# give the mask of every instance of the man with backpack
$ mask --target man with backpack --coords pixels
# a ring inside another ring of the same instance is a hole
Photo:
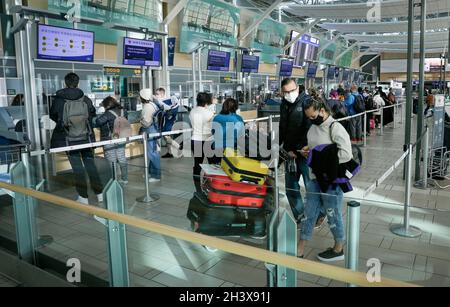
[[[347,93],[345,102],[346,108],[347,106],[348,115],[351,116],[365,112],[365,103],[363,97],[358,93],[356,84],[351,87],[351,93],[349,92]],[[350,131],[351,141],[357,143],[362,141],[361,116],[355,117],[350,119]]]
[[[92,128],[92,121],[96,114],[96,111],[90,99],[84,95],[83,91],[78,88],[80,77],[74,73],[70,73],[65,76],[66,88],[58,91],[55,99],[50,109],[50,117],[56,124],[51,140],[51,147],[53,148],[78,145],[95,142],[95,137]],[[99,203],[103,201],[102,193],[103,187],[94,160],[94,152],[92,148],[87,148],[68,152],[67,153],[74,175],[76,189],[79,195],[77,201],[84,204],[88,204],[88,190],[86,177],[86,173],[88,174],[91,186],[96,195]]]

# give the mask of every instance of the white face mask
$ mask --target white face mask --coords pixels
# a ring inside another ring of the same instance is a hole
[[[241,115],[240,109],[239,108],[236,112],[237,115]]]
[[[299,95],[299,94],[297,90],[296,91],[285,94],[284,97],[289,103],[295,103]]]

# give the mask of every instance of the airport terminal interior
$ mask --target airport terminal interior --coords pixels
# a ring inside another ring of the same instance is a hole
[[[0,4],[0,287],[265,287],[450,287],[450,0],[66,0],[2,0]]]

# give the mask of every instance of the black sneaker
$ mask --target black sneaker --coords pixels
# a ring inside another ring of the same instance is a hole
[[[317,255],[317,257],[320,261],[327,262],[341,261],[345,259],[343,250],[339,253],[335,252],[333,248],[328,248],[327,250]]]
[[[173,155],[169,153],[166,154],[160,158],[173,158]]]

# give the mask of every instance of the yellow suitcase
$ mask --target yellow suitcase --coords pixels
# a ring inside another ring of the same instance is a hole
[[[247,158],[241,155],[236,151],[230,148],[225,148],[222,160],[221,165],[226,174],[234,181],[239,182],[244,182],[257,184],[262,185],[265,183],[269,170],[268,166],[262,162]]]

